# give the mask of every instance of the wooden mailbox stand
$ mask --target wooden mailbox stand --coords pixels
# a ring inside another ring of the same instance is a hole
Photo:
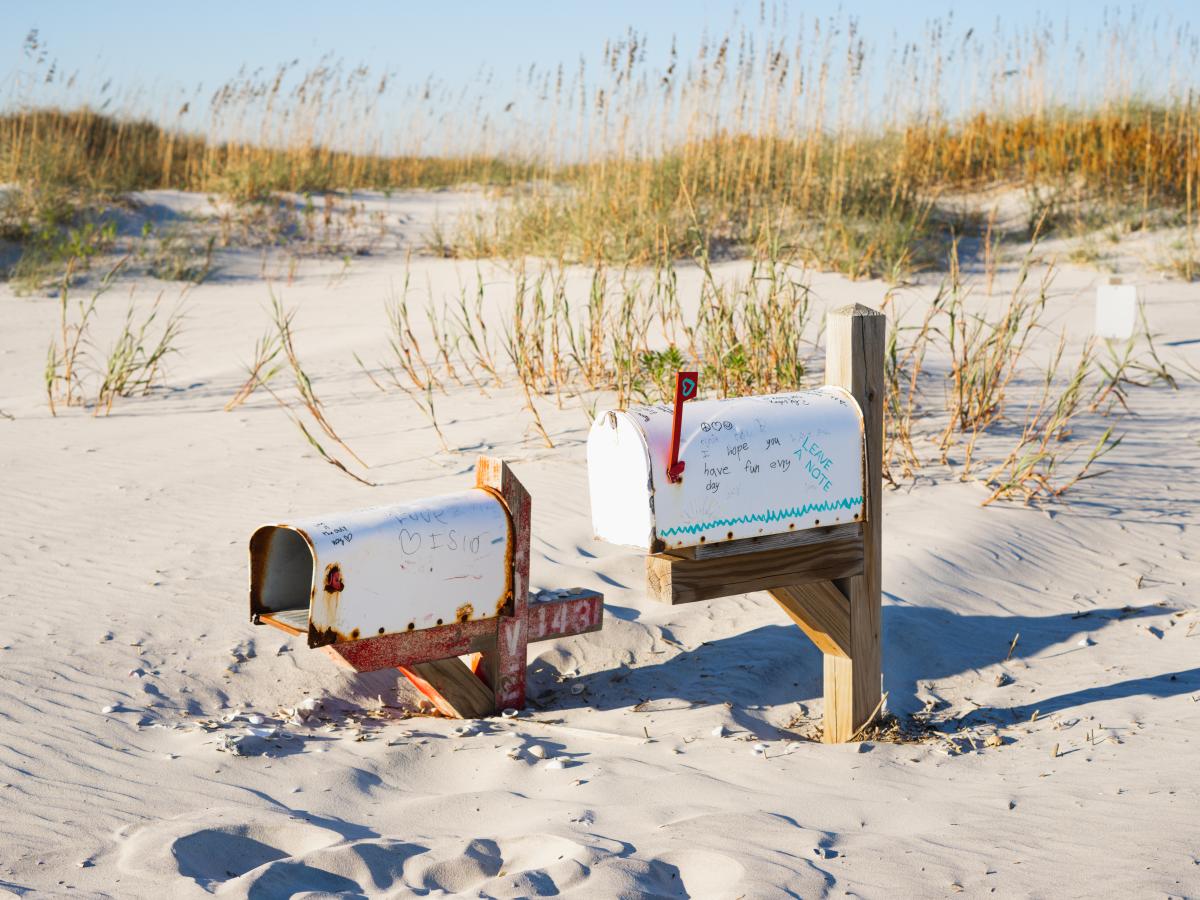
[[[881,635],[881,508],[885,340],[886,316],[858,304],[831,311],[827,318],[826,384],[844,388],[854,396],[864,416],[864,521],[804,531],[704,545],[650,555],[646,561],[648,594],[673,605],[765,589],[824,654],[824,741],[834,743],[850,740],[880,705],[882,672]]]
[[[442,715],[459,718],[476,718],[524,706],[528,643],[600,630],[602,623],[603,596],[595,591],[579,589],[557,592],[549,600],[529,596],[531,497],[506,463],[498,459],[480,456],[476,471],[476,486],[497,495],[507,510],[511,526],[511,597],[500,615],[406,632],[385,634],[321,647],[334,661],[360,672],[398,668]],[[302,634],[304,621],[289,621],[290,616],[262,614],[257,619],[291,634]],[[469,657],[469,664],[458,657]]]

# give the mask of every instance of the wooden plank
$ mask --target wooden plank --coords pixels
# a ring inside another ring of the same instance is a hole
[[[850,619],[849,658],[826,653],[824,661],[825,741],[838,742],[849,740],[876,708],[881,698],[882,659],[881,646],[881,498],[883,434],[884,356],[886,337],[886,316],[874,310],[858,304],[831,311],[827,319],[826,384],[844,387],[855,397],[864,415],[864,463],[865,515],[862,544],[863,556],[862,572],[849,577],[841,588],[849,599]]]
[[[458,657],[398,667],[405,676],[443,715],[453,718],[480,718],[496,712],[493,693]]]
[[[308,633],[309,613],[307,608],[288,610],[279,610],[269,613],[258,614],[258,619],[260,624],[267,624],[294,636]]]
[[[507,464],[498,458],[479,456],[476,468],[476,485],[497,494],[506,505],[512,525],[512,598],[509,608],[498,618],[496,642],[490,650],[485,649],[478,663],[478,672],[495,691],[495,709],[522,708],[525,704],[525,687],[528,641],[526,611],[529,577],[531,536],[531,497]]]
[[[355,670],[363,672],[414,665],[419,663],[465,655],[494,644],[497,632],[498,617],[492,617],[409,632],[374,636],[356,641],[329,645],[327,649],[343,659]]]
[[[862,571],[863,545],[859,538],[851,537],[795,547],[730,557],[702,560],[682,559],[664,556],[647,556],[647,594],[663,603],[677,604],[854,575]]]
[[[831,581],[817,581],[806,584],[797,584],[771,589],[769,593],[789,616],[824,653],[849,658],[851,651],[850,607],[848,598]]]
[[[544,641],[566,636],[588,633],[600,630],[602,625],[603,595],[593,591],[575,588],[567,596],[546,600],[530,600],[526,608],[529,625],[527,635],[528,642]]]
[[[841,538],[862,536],[862,526],[858,521],[836,525],[744,539],[701,544],[697,546],[671,549],[662,555],[680,558],[703,559],[724,557],[824,542]]]

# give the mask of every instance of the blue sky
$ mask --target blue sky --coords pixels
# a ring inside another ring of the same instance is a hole
[[[694,46],[706,28],[723,32],[736,15],[757,19],[759,4],[730,0],[549,2],[542,0],[439,2],[275,2],[211,0],[201,3],[39,0],[35,3],[5,4],[3,35],[0,39],[0,73],[10,73],[24,62],[20,44],[28,29],[37,28],[51,55],[63,69],[110,77],[120,84],[189,86],[219,84],[243,66],[271,66],[290,59],[315,60],[328,51],[351,62],[394,71],[404,80],[418,81],[431,74],[449,80],[487,65],[504,74],[532,61],[560,60],[571,65],[581,55],[594,59],[606,38],[620,36],[630,25],[648,37],[651,51],[664,52],[675,35],[683,48]],[[953,10],[960,27],[992,30],[1001,11],[1006,28],[1031,24],[1041,15],[1058,22],[1065,17],[1078,26],[1097,21],[1101,4],[1070,1],[1051,3],[1006,0],[1003,4],[872,1],[837,4],[789,4],[789,16],[835,15],[839,8],[859,18],[868,39],[919,38],[925,22]],[[1200,3],[1167,1],[1139,4],[1147,17],[1172,16],[1176,22],[1200,22]]]
[[[152,116],[177,107],[179,96],[205,97],[243,68],[268,70],[296,58],[303,72],[325,55],[391,75],[395,84],[418,84],[431,76],[448,87],[481,85],[480,71],[494,73],[492,102],[503,105],[508,84],[531,62],[547,69],[562,61],[570,71],[583,58],[596,63],[606,39],[620,37],[631,26],[646,38],[649,63],[664,59],[674,37],[684,58],[690,58],[706,32],[724,34],[737,21],[757,22],[761,4],[721,0],[631,0],[466,2],[275,2],[211,0],[203,3],[55,0],[5,4],[0,32],[0,104],[27,99],[34,84],[38,103],[60,99],[34,75],[56,62],[58,75],[79,73],[64,105],[96,101],[105,82],[130,105]],[[1105,7],[1071,0],[1051,4],[1009,0],[1001,4],[870,0],[839,4],[766,4],[767,13],[783,11],[789,22],[811,21],[813,16],[856,17],[867,42],[883,49],[922,39],[928,22],[953,13],[957,33],[992,34],[998,26],[1013,33],[1041,22],[1069,23],[1072,34],[1101,30]],[[1166,34],[1182,24],[1200,35],[1200,3],[1163,0],[1138,5],[1143,26]],[[1152,92],[1162,73],[1157,47],[1138,47],[1140,69],[1133,75]],[[39,69],[22,49],[24,36],[37,28],[46,58]],[[871,78],[887,78],[883,54],[872,60]]]

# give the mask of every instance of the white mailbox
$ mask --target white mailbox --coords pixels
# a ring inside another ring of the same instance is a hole
[[[862,520],[864,513],[863,466],[863,419],[857,404],[845,389],[827,386],[815,390],[723,400],[696,401],[683,404],[679,458],[684,464],[681,480],[673,484],[667,476],[672,436],[673,406],[664,404],[603,413],[595,419],[588,438],[587,453],[593,527],[597,539],[656,552],[714,542],[751,538]]]
[[[498,496],[487,489],[478,488],[409,503],[261,526],[250,540],[251,576],[250,602],[252,617],[267,615],[307,634],[310,647],[497,617],[512,597],[512,527],[508,511]]]

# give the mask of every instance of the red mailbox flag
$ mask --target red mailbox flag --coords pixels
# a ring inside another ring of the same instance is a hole
[[[682,409],[684,402],[695,398],[698,393],[698,372],[677,372],[671,451],[667,472],[668,479],[672,483],[679,483],[686,464],[678,458],[681,432],[682,416]]]

